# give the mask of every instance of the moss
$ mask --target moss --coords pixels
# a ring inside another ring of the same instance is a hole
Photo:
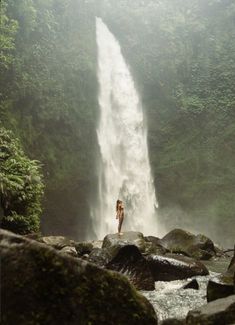
[[[93,265],[80,260],[65,256],[52,248],[36,242],[26,240],[22,243],[6,247],[2,246],[2,277],[3,283],[2,294],[2,309],[5,322],[4,324],[15,323],[27,325],[35,320],[40,323],[49,324],[94,324],[124,324],[128,323],[133,324],[157,324],[156,316],[152,307],[144,297],[137,293],[133,286],[132,287],[126,278],[117,273],[100,269]],[[19,313],[23,319],[18,319]]]

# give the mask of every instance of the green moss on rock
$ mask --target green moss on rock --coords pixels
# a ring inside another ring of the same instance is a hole
[[[127,279],[117,273],[101,269],[84,261],[64,255],[52,248],[34,241],[13,234],[6,231],[0,230],[0,245],[2,260],[2,324],[77,324],[139,324],[157,324],[157,319],[152,305],[131,286]]]

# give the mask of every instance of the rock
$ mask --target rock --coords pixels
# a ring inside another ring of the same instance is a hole
[[[76,242],[75,244],[75,248],[77,252],[78,257],[81,257],[86,254],[90,254],[93,248],[93,244],[90,242]]]
[[[160,244],[165,248],[169,250],[174,253],[179,253],[197,259],[203,259],[207,260],[216,255],[216,253],[213,242],[205,236],[200,234],[199,235],[195,235],[189,232],[187,232],[181,229],[174,229],[161,239]]]
[[[213,301],[217,299],[224,298],[235,293],[234,288],[235,267],[235,258],[233,257],[231,261],[227,271],[224,273],[214,277],[214,278],[210,279],[207,286],[207,300],[208,302]]]
[[[235,272],[235,246],[234,249],[234,254],[228,268],[228,272],[234,274]]]
[[[40,242],[48,245],[51,246],[56,249],[62,249],[63,247],[70,246],[75,246],[75,242],[74,241],[62,236],[48,236],[44,237],[41,237],[39,240]]]
[[[225,275],[221,275],[219,276],[212,278],[214,279],[209,280],[207,287],[207,301],[209,302],[232,295],[234,292],[234,286],[233,279],[227,279],[223,276]]]
[[[71,247],[67,246],[65,247],[64,247],[59,251],[61,252],[69,255],[74,257],[78,257],[77,251],[76,251],[75,247]]]
[[[235,319],[235,294],[226,298],[219,299],[211,302],[199,308],[189,312],[186,319],[186,325],[212,325],[221,324],[226,325],[234,323]]]
[[[158,237],[152,236],[146,236],[145,238],[144,236],[144,240],[147,242],[150,242],[154,244],[155,245],[159,245],[160,239]]]
[[[109,269],[117,271],[127,276],[131,283],[139,290],[155,290],[154,280],[148,264],[144,257],[142,255],[139,249],[134,245],[127,245],[125,246],[121,246],[115,257],[105,266]]]
[[[113,247],[115,251],[116,247],[124,246],[129,245],[134,245],[138,247],[141,252],[145,252],[145,242],[143,234],[139,232],[129,231],[131,232],[124,232],[123,235],[114,234],[110,234],[108,235],[104,238],[102,248],[104,248],[108,249],[111,254],[111,255],[115,255],[115,252],[113,254],[112,251]]]
[[[199,285],[196,279],[193,279],[193,280],[189,282],[189,283],[184,286],[183,285],[183,289],[192,289],[199,290]]]
[[[6,231],[0,230],[1,274],[2,285],[1,290],[1,325],[16,324],[20,325],[31,324],[66,324],[70,325],[81,324],[117,324],[117,319],[119,324],[157,324],[157,318],[151,304],[131,286],[126,278],[117,273],[101,269],[78,258],[74,258],[61,253],[46,245],[22,237]]]
[[[88,261],[91,263],[93,263],[100,267],[104,268],[109,262],[111,260],[111,256],[107,250],[108,249],[94,248],[91,252],[88,258]]]
[[[160,245],[160,239],[156,237],[152,236],[146,236],[148,237],[144,237],[145,241],[145,253],[146,255],[151,254],[159,255],[163,255],[168,252],[169,252],[169,250]]]
[[[168,318],[170,319],[167,319],[161,322],[161,325],[184,325],[186,324],[185,320],[178,319],[172,318]]]
[[[102,248],[103,240],[98,240],[90,242],[92,243],[93,248]]]
[[[198,275],[202,276],[204,275],[208,275],[209,273],[206,267],[200,262],[188,257],[174,254],[168,254],[163,256],[159,255],[151,255],[146,258],[148,262],[155,281],[170,281],[175,280],[186,279]]]

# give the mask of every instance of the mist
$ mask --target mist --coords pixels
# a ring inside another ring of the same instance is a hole
[[[64,235],[77,240],[96,239],[96,226],[91,215],[92,209],[99,206],[99,187],[100,149],[96,131],[100,118],[99,102],[98,59],[96,36],[96,17],[100,17],[120,44],[121,52],[130,71],[140,98],[146,125],[148,154],[156,195],[159,205],[156,215],[157,223],[156,234],[160,237],[175,227],[206,235],[223,247],[234,246],[235,212],[234,188],[235,180],[234,160],[235,156],[234,129],[235,117],[235,95],[234,91],[235,73],[235,6],[233,1],[175,0],[154,1],[148,0],[123,1],[105,0],[96,1],[82,0],[19,1],[3,0],[1,4],[1,13],[6,19],[1,20],[6,32],[2,32],[3,51],[1,52],[0,107],[1,126],[12,131],[20,141],[25,152],[31,158],[41,162],[45,189],[41,222],[42,234]],[[113,214],[109,218],[115,218],[115,204],[118,197],[113,197]],[[148,219],[143,210],[138,218]],[[101,214],[98,222],[103,222]]]

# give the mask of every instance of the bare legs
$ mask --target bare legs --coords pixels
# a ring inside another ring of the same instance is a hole
[[[124,216],[119,216],[118,232],[119,235],[123,234],[121,233],[121,229],[124,218]]]

